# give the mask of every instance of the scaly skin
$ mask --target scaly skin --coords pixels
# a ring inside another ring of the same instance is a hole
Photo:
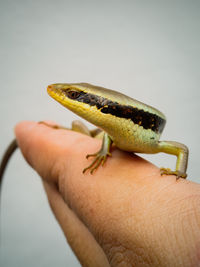
[[[178,177],[186,178],[186,173],[188,158],[188,150],[185,145],[172,141],[159,141],[160,136],[164,128],[166,120],[165,116],[161,112],[154,108],[122,94],[109,89],[92,85],[85,83],[78,83],[76,84],[53,84],[48,86],[47,90],[50,96],[67,108],[98,127],[103,130],[116,146],[124,151],[144,153],[155,153],[162,152],[175,155],[177,156],[176,170],[172,171],[169,169],[161,168],[161,174],[174,175]],[[95,156],[99,158],[99,154],[109,155],[110,151],[110,145],[105,150],[105,145]],[[97,160],[96,157],[92,164],[87,169],[92,168],[92,173],[94,170],[94,165]],[[102,157],[102,161],[104,162],[106,158]],[[96,167],[97,169],[101,162],[96,166]]]

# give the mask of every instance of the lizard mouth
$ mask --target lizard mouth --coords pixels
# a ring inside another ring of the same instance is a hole
[[[62,90],[56,87],[52,84],[53,85],[50,85],[47,87],[47,91],[50,96],[54,99],[63,104],[65,97],[65,96],[62,91]]]
[[[49,85],[47,88],[47,91],[49,95],[51,95],[53,91],[55,94],[55,87],[54,89],[53,85]]]

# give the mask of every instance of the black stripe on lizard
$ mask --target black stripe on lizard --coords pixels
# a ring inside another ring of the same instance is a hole
[[[67,90],[63,90],[61,89],[64,94],[69,98],[74,100],[88,104],[91,106],[96,106],[102,113],[106,114],[110,114],[117,117],[126,119],[130,119],[134,122],[133,123],[143,127],[143,128],[147,130],[149,129],[159,134],[162,133],[164,127],[166,122],[166,120],[162,118],[157,115],[129,105],[124,105],[117,103],[119,102],[114,102],[104,97],[89,93],[86,93],[82,91],[76,91],[71,89]]]

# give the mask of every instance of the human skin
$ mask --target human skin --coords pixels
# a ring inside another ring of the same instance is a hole
[[[84,175],[82,171],[93,159],[85,159],[86,154],[97,152],[101,145],[101,141],[75,132],[61,129],[57,130],[42,124],[27,121],[19,123],[15,129],[16,136],[18,144],[26,160],[41,176],[50,205],[71,247],[83,266],[101,267],[116,266],[200,266],[200,185],[196,183],[181,178],[177,180],[175,176],[161,176],[158,168],[140,157],[133,154],[121,151],[116,148],[112,149],[112,157],[109,157],[104,166],[99,168],[92,176],[88,171]]]

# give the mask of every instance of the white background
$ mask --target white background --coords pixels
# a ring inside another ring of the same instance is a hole
[[[67,126],[77,117],[49,97],[46,92],[46,86],[51,83],[64,82],[87,82],[120,91],[134,98],[158,108],[166,115],[168,121],[161,139],[178,141],[187,145],[190,150],[188,173],[188,179],[199,182],[199,115],[200,111],[199,104],[200,90],[199,85],[200,75],[199,71],[200,23],[200,1],[169,0],[127,1],[79,1],[57,0],[53,1],[41,0],[0,0],[0,123],[1,127],[0,152],[0,157],[13,136],[13,127],[20,120],[41,120],[50,119]],[[50,267],[59,266],[80,266],[75,257],[67,246],[65,239],[51,212],[38,175],[27,165],[18,150],[10,162],[6,173],[2,191],[1,212],[1,243],[0,266],[4,267],[23,266],[46,266]],[[174,168],[176,157],[160,154],[145,157],[157,165]]]

